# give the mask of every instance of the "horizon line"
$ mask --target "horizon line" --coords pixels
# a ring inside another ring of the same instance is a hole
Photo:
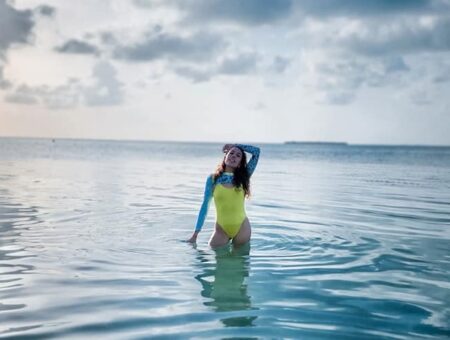
[[[32,136],[0,136],[0,139],[35,139],[58,140],[75,140],[98,141],[125,142],[155,142],[178,143],[195,143],[214,144],[227,143],[222,141],[216,141],[176,140],[163,140],[141,139],[126,139],[102,138],[80,137],[54,137]],[[394,146],[417,147],[450,147],[450,144],[416,144],[418,143],[404,144],[368,143],[355,143],[343,141],[333,141],[319,140],[315,141],[307,140],[291,140],[293,139],[279,142],[250,142],[256,144],[292,145],[299,144],[309,145],[307,144],[337,144],[343,146]]]

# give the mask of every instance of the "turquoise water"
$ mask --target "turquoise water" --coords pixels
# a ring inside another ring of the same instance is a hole
[[[109,338],[113,339],[178,338],[412,339],[444,339],[450,334],[450,148],[435,147],[344,146],[322,145],[259,145],[262,150],[260,162],[252,180],[252,197],[247,203],[247,213],[254,229],[249,247],[212,251],[207,244],[215,220],[213,203],[196,247],[184,242],[192,234],[201,202],[205,177],[214,170],[221,157],[220,144],[92,141],[31,139],[0,139],[0,337],[28,339],[53,338]]]

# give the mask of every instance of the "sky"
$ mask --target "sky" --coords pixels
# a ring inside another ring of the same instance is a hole
[[[450,0],[123,0],[84,0],[72,1],[50,0],[0,0],[0,136],[230,142],[335,141],[362,144],[413,144],[450,145]]]

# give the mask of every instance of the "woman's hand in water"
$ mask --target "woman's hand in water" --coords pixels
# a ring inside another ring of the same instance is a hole
[[[188,241],[187,239],[187,242],[192,243],[196,243],[198,232],[194,232],[194,233]]]
[[[223,152],[226,153],[235,145],[233,144],[225,144],[223,147]]]

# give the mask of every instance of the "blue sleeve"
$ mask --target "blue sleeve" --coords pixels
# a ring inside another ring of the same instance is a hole
[[[250,177],[252,175],[257,165],[259,158],[260,152],[260,148],[254,146],[241,144],[237,144],[235,145],[239,147],[246,152],[250,153],[252,156],[250,160],[247,164],[247,169]]]
[[[207,179],[206,181],[204,195],[203,202],[199,213],[195,230],[195,232],[199,232],[201,229],[203,225],[207,215],[210,202],[212,197],[213,189],[213,178],[211,174]]]

